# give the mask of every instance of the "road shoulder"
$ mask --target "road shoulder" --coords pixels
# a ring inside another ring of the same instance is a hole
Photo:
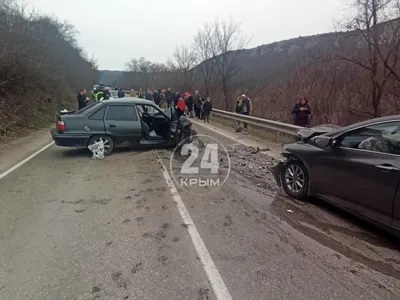
[[[42,128],[44,129],[37,130],[26,136],[7,141],[6,143],[0,145],[0,174],[4,172],[25,159],[27,157],[47,145],[52,141],[49,131],[50,128]]]

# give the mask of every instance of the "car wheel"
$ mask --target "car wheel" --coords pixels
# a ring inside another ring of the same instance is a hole
[[[309,178],[307,170],[303,163],[299,161],[291,161],[286,164],[283,169],[281,174],[282,178],[282,186],[285,192],[290,196],[296,199],[303,200],[307,197],[308,193]]]
[[[88,145],[91,145],[102,140],[104,144],[104,153],[106,156],[111,154],[114,150],[114,142],[112,138],[110,136],[106,135],[98,135],[92,137],[89,142]]]

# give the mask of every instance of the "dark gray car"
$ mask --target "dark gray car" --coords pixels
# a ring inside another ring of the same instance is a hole
[[[135,147],[165,147],[177,145],[177,129],[178,119],[175,108],[173,106],[167,110],[161,110],[151,101],[132,97],[132,98],[111,99],[93,103],[81,110],[74,112],[60,113],[57,117],[56,128],[51,130],[52,137],[56,145],[67,147],[85,147],[101,140],[105,143],[105,155],[109,154],[119,145]]]
[[[381,226],[390,231],[400,236],[400,115],[373,119],[345,127],[329,126],[320,126],[315,128],[303,129],[299,132],[301,140],[295,143],[285,145],[281,160],[272,170],[278,184],[289,195],[298,199],[304,199],[309,196],[314,196],[329,202],[371,222]]]

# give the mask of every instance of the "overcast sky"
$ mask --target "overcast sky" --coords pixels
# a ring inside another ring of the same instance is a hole
[[[149,60],[157,62],[164,62],[171,57],[176,45],[181,44],[190,44],[194,35],[203,23],[210,22],[216,17],[229,19],[230,15],[236,21],[240,23],[242,32],[252,38],[248,48],[285,39],[331,31],[335,29],[335,22],[341,19],[346,13],[345,0],[28,0],[30,8],[34,7],[35,11],[52,15],[61,20],[67,20],[76,26],[80,33],[79,38],[80,44],[90,56],[94,55],[98,60],[100,69],[121,70],[125,69],[125,64],[134,57],[138,58],[142,56]]]

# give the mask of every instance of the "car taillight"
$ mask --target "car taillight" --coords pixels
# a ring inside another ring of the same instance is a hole
[[[64,132],[65,130],[65,125],[63,121],[57,121],[57,128],[60,132]]]

